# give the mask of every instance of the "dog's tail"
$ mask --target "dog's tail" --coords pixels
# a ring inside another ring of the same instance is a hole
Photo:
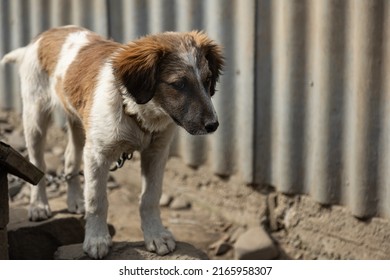
[[[24,56],[26,49],[26,47],[21,47],[10,52],[3,57],[0,62],[1,64],[12,63],[20,63]]]

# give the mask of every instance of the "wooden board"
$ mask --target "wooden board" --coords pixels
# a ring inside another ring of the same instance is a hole
[[[9,221],[9,217],[8,190],[7,172],[5,170],[1,169],[0,170],[0,229],[2,229],[6,227]]]
[[[38,184],[42,177],[43,177],[44,173],[36,167],[10,146],[0,141],[0,169],[5,170],[9,173],[14,175],[34,185]]]

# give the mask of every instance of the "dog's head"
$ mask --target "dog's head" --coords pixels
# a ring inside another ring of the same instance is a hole
[[[128,94],[139,104],[145,104],[152,99],[179,125],[186,129],[190,134],[199,135],[214,132],[219,124],[211,99],[215,92],[215,87],[222,69],[223,61],[221,47],[201,32],[194,31],[187,33],[180,33],[170,32],[144,37],[127,45],[115,58],[113,62],[114,74],[121,84],[125,87]]]

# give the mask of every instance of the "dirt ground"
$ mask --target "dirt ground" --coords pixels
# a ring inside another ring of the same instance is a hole
[[[211,173],[207,166],[194,169],[187,166],[178,158],[170,158],[166,168],[164,183],[164,194],[171,201],[169,205],[161,208],[164,225],[172,231],[177,240],[187,242],[207,253],[210,259],[234,259],[234,242],[248,228],[261,224],[267,229],[280,251],[279,259],[390,259],[390,223],[387,219],[373,218],[365,221],[354,218],[342,206],[324,207],[305,196],[288,196],[274,192],[272,187],[248,186],[242,183],[238,175],[227,178],[221,178]],[[138,209],[138,201],[140,193],[140,176],[139,155],[136,153],[131,161],[127,162],[123,168],[112,173],[112,179],[109,184],[109,211],[108,222],[114,226],[116,231],[113,241],[139,241],[143,240]],[[49,173],[53,175],[61,174],[63,169],[63,154],[66,143],[64,130],[54,126],[49,132],[48,143],[45,156]],[[14,146],[25,154],[24,144],[19,115],[12,112],[0,112],[0,139]],[[66,194],[64,183],[56,181],[47,187],[52,208],[65,208]],[[13,197],[10,207],[27,207],[28,197],[28,188],[24,185],[19,191],[16,183],[10,182],[10,186],[18,190],[11,190]],[[221,241],[230,245],[221,250],[216,244]]]

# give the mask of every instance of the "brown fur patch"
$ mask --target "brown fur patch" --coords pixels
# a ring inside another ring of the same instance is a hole
[[[63,90],[69,103],[78,111],[80,117],[81,117],[85,127],[88,127],[88,118],[92,104],[94,89],[95,91],[98,80],[98,76],[104,63],[121,45],[112,41],[105,40],[99,36],[91,33],[89,36],[90,43],[82,48],[81,48],[74,61],[70,65],[66,73],[63,83]]]
[[[39,43],[38,52],[38,58],[41,65],[44,71],[45,71],[50,75],[52,75],[58,62],[61,49],[68,35],[71,33],[84,30],[83,28],[70,26],[71,27],[64,27],[51,29],[39,35],[35,40],[42,39]]]
[[[158,67],[158,62],[161,57],[170,50],[169,44],[160,37],[154,36],[147,36],[127,45],[117,54],[113,60],[113,64],[114,74],[117,80],[121,82],[125,86],[127,90],[134,98],[137,103],[143,104],[149,101],[152,97],[155,89]]]
[[[71,114],[71,111],[69,107],[68,103],[64,94],[63,89],[62,78],[57,76],[55,86],[55,90],[60,99],[61,102],[65,111],[69,114]]]
[[[149,101],[154,95],[159,77],[158,76],[161,66],[160,64],[164,64],[164,58],[176,53],[184,53],[188,51],[192,48],[196,48],[199,56],[203,56],[207,59],[208,67],[211,72],[210,91],[212,96],[215,92],[215,86],[223,66],[223,59],[221,47],[206,36],[203,32],[193,31],[189,33],[171,33],[169,32],[156,35],[152,35],[141,38],[123,47],[123,50],[118,53],[113,60],[114,75],[119,82],[125,86],[128,92],[135,100],[138,104],[143,104]],[[170,63],[173,72],[177,73],[181,66],[175,68],[174,63]],[[182,60],[173,58],[180,64]]]

